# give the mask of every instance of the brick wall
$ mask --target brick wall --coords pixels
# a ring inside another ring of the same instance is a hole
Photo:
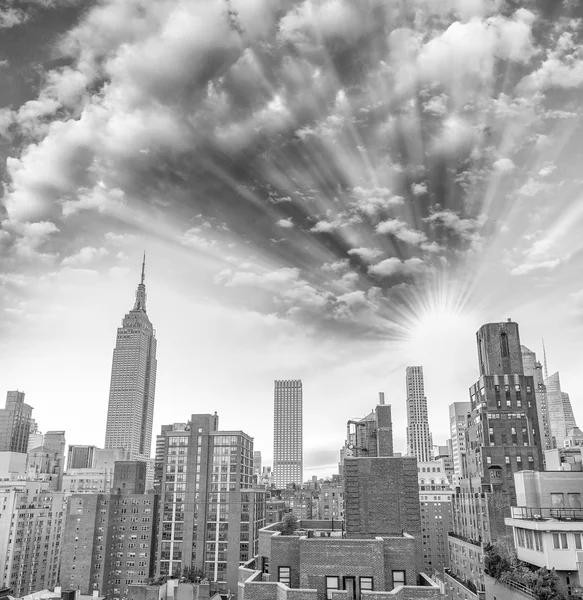
[[[364,537],[401,535],[404,531],[421,540],[421,522],[418,489],[417,463],[415,457],[378,457],[376,458],[346,458],[345,463],[345,523],[348,537]]]
[[[343,588],[343,577],[354,576],[358,594],[359,576],[374,577],[374,586],[380,585],[379,574],[384,572],[383,542],[379,539],[361,540],[335,539],[331,538],[314,538],[310,539],[302,538],[300,542],[301,568],[300,586],[304,588],[312,588],[317,590],[319,599],[325,599],[325,576],[340,576],[340,587]]]

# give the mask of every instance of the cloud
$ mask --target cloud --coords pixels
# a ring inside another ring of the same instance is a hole
[[[261,273],[256,273],[249,271],[233,272],[230,268],[219,273],[215,278],[215,283],[222,283],[229,287],[241,286],[245,285],[250,286],[271,286],[298,280],[300,274],[299,269],[287,267]]]
[[[373,216],[380,212],[388,209],[392,207],[401,205],[405,202],[402,196],[394,194],[389,188],[364,188],[360,186],[356,186],[352,192],[355,199],[355,208],[371,216]]]
[[[356,256],[366,262],[373,262],[377,258],[383,254],[382,250],[370,248],[361,247],[363,248],[355,248],[348,251],[348,254],[352,256]]]
[[[423,232],[409,228],[406,223],[398,219],[389,219],[378,224],[376,228],[377,233],[392,235],[406,243],[416,246],[426,242],[427,238]]]
[[[208,235],[201,235],[204,231],[205,228],[199,226],[188,229],[180,238],[180,243],[185,246],[201,250],[208,250],[216,246],[218,242],[214,239],[209,239]]]
[[[533,263],[526,263],[513,268],[510,272],[511,275],[525,275],[538,270],[551,271],[560,265],[563,261],[559,258]]]
[[[109,251],[105,248],[83,247],[76,253],[64,258],[61,262],[62,265],[72,267],[86,266],[104,257],[109,255]]]
[[[503,157],[497,160],[493,164],[493,169],[498,172],[503,173],[507,173],[511,172],[515,170],[516,166],[511,159]]]
[[[383,277],[389,277],[401,275],[406,276],[416,274],[422,271],[425,267],[423,260],[416,258],[407,259],[403,261],[396,257],[392,257],[375,264],[368,267],[368,272],[372,275]]]
[[[310,230],[311,232],[318,233],[329,233],[333,231],[338,227],[338,223],[321,220],[316,223]]]
[[[278,226],[286,229],[290,229],[294,227],[294,225],[291,217],[287,217],[289,218],[277,220],[276,225]]]

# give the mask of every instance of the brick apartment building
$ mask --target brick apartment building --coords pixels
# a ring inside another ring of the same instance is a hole
[[[106,494],[73,494],[69,499],[66,518],[61,564],[60,582],[68,589],[77,589],[83,594],[100,593],[112,600],[128,597],[128,585],[143,583],[153,574],[158,502],[158,495],[145,492],[147,465],[145,461],[120,461],[115,463],[112,493]]]

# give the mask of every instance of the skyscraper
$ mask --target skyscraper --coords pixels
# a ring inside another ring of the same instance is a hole
[[[533,377],[540,432],[544,450],[553,448],[550,427],[546,385],[544,384],[543,369],[541,363],[536,360],[536,354],[525,346],[521,344],[524,374]]]
[[[420,461],[427,461],[431,460],[432,438],[429,428],[427,406],[427,399],[425,396],[424,389],[423,366],[409,366],[406,370],[407,410],[407,455],[414,456]]]
[[[8,391],[7,394],[5,408],[0,410],[0,451],[23,453],[27,453],[30,431],[30,426],[31,416],[33,408],[24,403],[25,393],[18,391]]]
[[[303,449],[302,426],[302,380],[276,380],[274,388],[274,431],[273,480],[276,488],[285,488],[289,483],[301,484],[303,479]]]
[[[105,441],[105,449],[124,448],[129,454],[129,460],[150,458],[155,393],[156,371],[157,365],[155,332],[146,312],[145,261],[144,257],[140,283],[137,289],[134,307],[123,319],[122,326],[118,328],[116,346],[114,350]]]
[[[459,482],[460,490],[452,497],[452,532],[448,538],[452,573],[445,576],[446,590],[450,597],[463,597],[469,592],[464,582],[470,582],[479,592],[484,591],[483,569],[484,559],[482,545],[509,534],[503,519],[510,515],[510,506],[516,506],[516,492],[513,475],[517,470],[541,470],[543,462],[533,376],[524,373],[518,325],[510,320],[506,322],[484,324],[477,333],[477,340],[480,374],[478,381],[470,387],[470,417],[467,421],[466,438],[466,469]]]
[[[556,373],[544,379],[547,392],[547,401],[549,416],[549,427],[553,442],[553,447],[561,449],[564,445],[564,441],[570,429],[576,426],[572,408],[568,394],[562,391],[559,374],[557,371]]]

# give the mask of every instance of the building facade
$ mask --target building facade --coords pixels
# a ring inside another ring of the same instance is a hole
[[[541,363],[536,360],[536,354],[525,346],[521,344],[524,374],[528,376],[532,376],[534,381],[535,397],[537,405],[538,417],[541,439],[543,446],[543,450],[551,449],[553,446],[550,424],[546,387],[544,383],[543,369]]]
[[[129,459],[149,459],[151,452],[152,430],[154,407],[157,364],[156,357],[157,343],[154,330],[146,312],[146,294],[144,268],[143,263],[141,281],[137,288],[136,297],[133,309],[125,315],[121,326],[117,331],[116,347],[114,348],[105,441],[105,449],[124,448],[128,453]]]
[[[583,474],[576,472],[553,471],[537,472],[524,471],[515,474],[515,483],[517,491],[517,507],[513,507],[511,517],[506,519],[506,524],[512,528],[515,547],[518,559],[538,568],[545,567],[549,570],[554,569],[561,579],[567,591],[569,598],[583,598]]]
[[[26,453],[28,449],[28,445],[31,426],[31,417],[33,408],[24,402],[25,396],[24,392],[16,391],[8,391],[6,398],[5,408],[0,410],[0,452],[11,452]]]
[[[72,469],[90,469],[95,468],[95,464],[97,447],[89,445],[69,445],[68,449],[67,466],[67,470]]]
[[[452,498],[452,533],[448,536],[451,570],[445,577],[450,599],[465,593],[474,598],[485,589],[483,570],[475,565],[483,565],[483,544],[510,534],[504,519],[510,516],[510,506],[516,506],[516,493],[513,474],[524,469],[540,470],[544,467],[533,376],[524,374],[518,325],[510,320],[507,322],[486,324],[476,333],[480,375],[479,379],[470,389],[470,409],[465,436],[466,451],[464,476],[459,480],[459,488]],[[458,562],[454,557],[465,556],[464,560]],[[468,560],[470,549],[473,559]]]
[[[427,399],[424,390],[423,366],[410,366],[406,368],[407,414],[407,428],[406,432],[407,440],[407,455],[414,456],[420,461],[431,461],[433,444],[428,421]]]
[[[115,466],[113,493],[104,494],[96,493],[75,494],[70,497],[67,508],[61,564],[60,583],[68,589],[78,590],[83,594],[91,595],[96,592],[113,600],[128,599],[128,586],[144,583],[153,575],[157,519],[158,496],[152,493],[144,493],[147,467],[145,461],[119,461]]]
[[[384,393],[379,393],[379,403],[371,413],[361,419],[355,419],[347,421],[347,437],[345,445],[340,454],[340,469],[341,475],[345,458],[354,457],[366,457],[393,456],[393,439],[391,406],[386,404],[384,400]]]
[[[574,417],[572,408],[568,394],[562,391],[561,386],[559,373],[557,372],[544,379],[547,395],[547,403],[548,407],[550,432],[554,447],[560,448],[564,446],[564,442],[570,429],[576,427],[576,423]]]
[[[461,478],[465,477],[465,473],[464,468],[467,450],[466,445],[466,431],[468,424],[468,420],[471,409],[471,402],[456,402],[449,405],[450,429],[453,467],[453,480],[455,485],[458,485]]]
[[[452,514],[451,507],[451,498],[453,494],[447,471],[446,459],[417,463],[422,534],[423,572],[430,575],[436,571],[442,573],[444,569],[449,567],[448,534],[451,529]]]
[[[276,488],[284,488],[291,483],[301,485],[303,481],[303,390],[301,380],[276,380],[274,384],[274,437],[273,470],[273,482]]]
[[[4,587],[12,588],[14,596],[21,597],[43,589],[56,586],[59,580],[59,569],[63,529],[67,502],[65,494],[51,491],[47,482],[31,481],[1,485],[0,490],[0,581]]]
[[[162,498],[159,519],[160,532],[157,555],[156,576],[171,575],[182,571],[185,567],[198,569],[221,589],[235,591],[237,587],[237,570],[239,565],[257,555],[259,529],[265,524],[265,489],[253,489],[253,439],[241,431],[218,431],[218,415],[192,415],[189,422],[163,426],[156,444],[156,479]]]

